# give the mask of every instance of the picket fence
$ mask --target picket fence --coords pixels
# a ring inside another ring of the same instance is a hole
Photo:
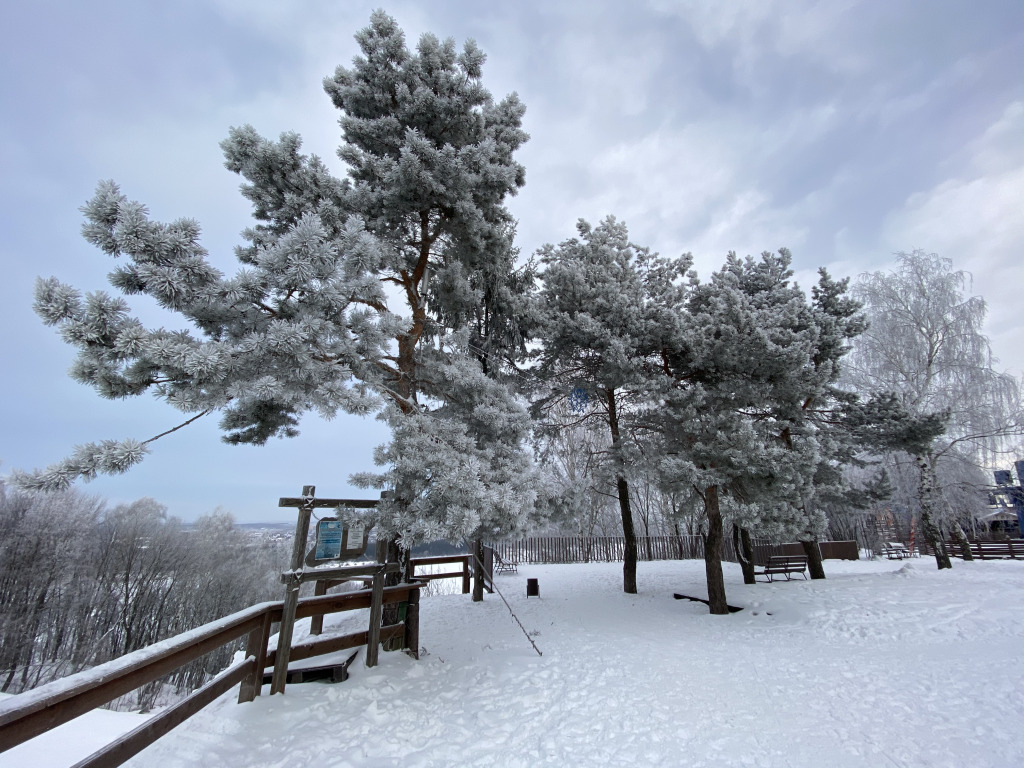
[[[513,540],[486,542],[506,562],[523,563],[565,563],[618,562],[624,560],[625,538],[620,536],[542,536]],[[677,536],[647,536],[637,537],[637,558],[641,561],[699,559],[704,558],[704,541],[701,536],[693,535]],[[759,540],[754,540],[755,563],[762,558],[766,561],[769,554],[781,554],[781,545]],[[733,562],[738,561],[730,538],[723,542],[723,559]]]

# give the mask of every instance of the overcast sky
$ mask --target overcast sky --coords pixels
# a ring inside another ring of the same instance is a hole
[[[423,32],[478,42],[488,56],[483,81],[497,99],[516,90],[527,107],[525,126],[532,138],[517,156],[527,169],[527,186],[511,202],[523,254],[573,235],[575,219],[615,215],[627,223],[633,240],[669,256],[691,251],[703,276],[718,267],[730,249],[746,255],[788,246],[805,289],[820,265],[843,277],[891,267],[894,252],[919,248],[946,256],[974,275],[973,291],[989,301],[988,332],[1001,366],[1020,376],[1024,367],[1024,50],[1024,3],[1019,0],[720,1],[582,2],[477,2],[384,2],[413,46]],[[196,218],[216,265],[232,271],[232,250],[249,218],[236,176],[224,169],[218,143],[232,126],[250,123],[266,137],[293,130],[339,173],[337,116],[320,82],[357,53],[353,35],[382,2],[242,0],[161,2],[5,2],[0,13],[0,260],[0,321],[0,470],[40,468],[63,457],[74,444],[106,438],[148,438],[180,422],[181,414],[148,398],[109,403],[66,376],[74,355],[31,311],[35,276],[56,276],[85,290],[103,289],[112,261],[80,238],[80,208],[101,179],[111,178],[158,219]],[[223,446],[213,419],[169,436],[131,473],[82,486],[117,503],[151,495],[185,520],[222,506],[242,521],[294,519],[276,500],[312,482],[321,496],[368,497],[347,484],[349,473],[372,469],[371,448],[387,439],[379,423],[345,416],[329,423],[305,418],[300,437],[259,448]],[[173,324],[152,306],[131,298],[147,325]]]

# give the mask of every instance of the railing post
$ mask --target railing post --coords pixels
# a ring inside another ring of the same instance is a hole
[[[466,554],[463,559],[462,594],[467,594],[471,591],[470,580],[470,556]]]
[[[255,664],[252,673],[242,681],[239,692],[238,703],[250,702],[260,695],[263,682],[271,624],[271,616],[269,608],[265,614],[261,626],[250,633],[247,638],[245,654],[255,658]]]
[[[380,644],[380,636],[382,620],[382,614],[383,592],[385,575],[382,569],[373,575],[372,597],[371,601],[366,658],[366,667],[373,667],[377,666]]]
[[[290,568],[290,577],[286,581],[286,592],[280,629],[278,647],[272,679],[271,695],[285,691],[289,657],[300,585],[299,574],[303,567],[315,492],[315,486],[303,486],[303,504],[299,509]]]
[[[318,614],[311,617],[311,621],[309,635],[321,635],[323,627],[324,614]],[[316,580],[314,588],[314,596],[323,596],[327,594],[328,580]]]
[[[410,586],[406,610],[404,643],[407,654],[418,660],[419,656],[419,604],[420,588]]]

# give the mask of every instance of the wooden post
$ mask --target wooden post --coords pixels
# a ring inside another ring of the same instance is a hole
[[[284,692],[296,611],[299,595],[300,579],[294,578],[287,582],[274,671],[272,679],[271,695]],[[294,573],[301,571],[303,566],[315,491],[315,486],[303,486],[302,498],[306,501],[299,509],[299,515],[297,523],[290,569]]]
[[[462,594],[467,594],[471,591],[470,584],[469,556],[466,556],[462,562],[463,566],[462,579]]]
[[[380,645],[380,636],[382,620],[382,612],[383,594],[385,575],[382,568],[374,574],[373,579],[366,657],[366,667],[373,667],[377,665]]]
[[[419,660],[419,603],[420,589],[410,587],[406,609],[404,645],[406,649],[406,653],[415,659]]]
[[[472,556],[473,572],[474,576],[472,594],[472,600],[475,602],[483,601],[484,585],[485,577],[483,563],[483,546],[481,538],[478,538],[472,541]]]
[[[256,658],[253,673],[242,681],[239,692],[238,703],[250,702],[260,695],[263,682],[271,624],[270,611],[266,612],[261,628],[251,631],[247,639],[245,653]]]
[[[324,617],[324,614],[318,614],[311,617],[311,623],[309,633],[311,635],[318,635],[322,633]],[[323,596],[327,594],[328,584],[328,580],[316,580],[314,588],[314,596]]]

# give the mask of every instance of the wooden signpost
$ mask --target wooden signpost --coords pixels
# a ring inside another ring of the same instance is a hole
[[[399,570],[398,564],[368,563],[364,565],[348,565],[331,568],[314,567],[334,561],[343,561],[364,554],[368,545],[369,527],[364,524],[346,524],[338,517],[325,518],[318,521],[317,542],[307,554],[306,547],[313,510],[317,508],[339,508],[374,509],[378,500],[352,499],[315,499],[315,486],[304,486],[301,497],[279,499],[279,507],[298,507],[298,516],[289,571],[284,572],[281,577],[286,589],[274,669],[271,685],[271,694],[284,692],[300,587],[303,582],[312,580],[341,582],[355,579],[372,578],[372,591],[366,664],[376,666],[379,648],[385,573]]]

